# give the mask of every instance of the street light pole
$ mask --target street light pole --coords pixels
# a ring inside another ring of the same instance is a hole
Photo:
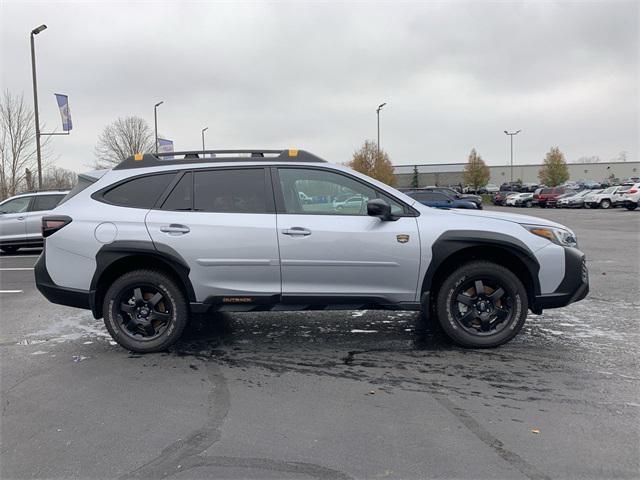
[[[157,103],[156,103],[154,107],[154,120],[155,140],[155,152],[157,155],[158,151],[158,138],[157,117],[157,107],[164,103],[161,101]]]
[[[43,24],[31,31],[30,36],[31,57],[32,67],[33,97],[34,95],[34,115],[35,123],[36,145],[37,163],[38,175],[38,188],[42,189],[42,174],[41,153],[40,136],[39,113],[38,108],[37,85],[36,67],[35,58],[34,36],[38,34],[47,28],[47,26]]]
[[[204,127],[201,132],[202,136],[202,145],[203,155],[204,157],[205,145],[205,131],[207,131],[209,127]]]
[[[513,183],[513,136],[514,136],[521,132],[521,130],[519,130],[515,132],[511,132],[511,133],[504,129],[504,133],[510,137],[510,161],[511,179],[511,183]]]
[[[376,110],[377,116],[377,155],[379,158],[380,152],[380,111],[386,104],[386,102],[379,105]]]

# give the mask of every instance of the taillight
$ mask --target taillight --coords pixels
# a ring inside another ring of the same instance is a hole
[[[42,236],[47,237],[51,235],[61,229],[72,221],[71,217],[65,216],[44,216],[42,219]]]
[[[632,194],[634,194],[638,192],[638,189],[634,188],[630,189],[627,193]]]

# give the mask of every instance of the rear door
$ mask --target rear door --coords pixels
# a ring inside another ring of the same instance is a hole
[[[170,247],[186,260],[190,268],[190,278],[198,301],[217,303],[257,303],[270,300],[281,293],[279,258],[276,231],[276,217],[269,170],[262,167],[233,167],[186,171],[161,206],[150,211],[146,218],[146,225],[157,248]]]
[[[12,199],[0,204],[0,243],[20,243],[26,241],[26,221],[28,209],[33,197],[31,196],[25,196]]]
[[[283,301],[293,303],[366,303],[370,301],[381,303],[414,302],[416,298],[420,257],[420,246],[416,219],[409,208],[358,179],[338,171],[319,168],[294,166],[274,168],[274,182],[278,207],[277,226],[281,263]],[[384,221],[367,215],[367,200],[380,197],[392,204],[392,212],[400,217],[395,221]],[[343,196],[362,198],[362,202],[352,202],[339,209],[333,199]],[[299,192],[312,199],[312,203],[301,204]]]

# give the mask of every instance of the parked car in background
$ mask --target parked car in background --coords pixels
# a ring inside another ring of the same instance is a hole
[[[13,253],[23,247],[39,247],[43,245],[43,239],[41,231],[41,218],[55,208],[69,191],[53,190],[55,191],[40,191],[21,194],[9,198],[0,203],[0,249],[6,253]]]
[[[593,190],[585,189],[578,192],[558,198],[556,205],[557,208],[582,208],[584,205],[584,198],[591,193],[593,193]]]
[[[494,205],[500,206],[504,205],[504,201],[505,202],[507,197],[514,192],[508,191],[499,191],[492,196],[491,200]]]
[[[551,188],[543,188],[536,190],[533,196],[533,204],[538,206],[542,208],[546,208],[550,200],[555,204],[555,200],[557,197],[566,193],[566,189],[563,187],[553,187]]]
[[[478,209],[482,209],[482,197],[478,195],[470,194],[463,194],[456,191],[451,188],[445,187],[440,187],[434,186],[432,187],[426,187],[424,190],[441,192],[446,194],[455,199],[460,200],[469,201],[475,203]]]
[[[623,206],[629,210],[635,210],[638,206],[640,199],[640,181],[631,185],[629,189],[624,192],[622,200]]]
[[[519,182],[505,182],[500,186],[499,190],[501,191],[505,191],[520,192],[522,189],[522,184]]]
[[[454,198],[442,192],[430,191],[417,191],[407,191],[405,194],[426,206],[438,208],[450,208],[473,209],[478,209],[475,203],[470,201]]]
[[[506,206],[515,206],[515,199],[521,194],[518,192],[510,192],[506,197],[504,204]]]
[[[540,185],[536,183],[532,183],[530,182],[528,183],[523,183],[521,188],[521,192],[526,192],[533,193],[536,189],[540,187]]]
[[[494,184],[488,184],[484,187],[486,191],[486,192],[490,194],[497,193],[499,190],[498,186],[497,186]]]
[[[562,199],[570,197],[576,194],[577,190],[570,189],[572,190],[568,190],[563,194],[557,196],[557,197],[549,199],[547,202],[547,207],[551,208],[558,207],[558,201],[562,200]]]
[[[529,208],[533,206],[533,193],[527,192],[523,193],[518,193],[511,195],[507,198],[507,204],[517,207],[524,207]]]
[[[588,181],[584,181],[578,182],[578,186],[581,190],[583,189],[592,190],[596,189],[598,190],[602,189],[601,183],[600,182],[592,181],[586,180]]]
[[[584,200],[585,207],[593,208],[601,208],[606,209],[621,205],[623,201],[623,195],[620,190],[626,191],[625,186],[617,185],[619,186],[611,186],[597,193],[592,193],[586,196]]]

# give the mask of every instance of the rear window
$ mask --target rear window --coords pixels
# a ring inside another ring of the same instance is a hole
[[[58,204],[62,204],[88,187],[98,179],[82,175],[78,175],[78,182],[69,192]]]
[[[40,195],[36,196],[32,205],[30,211],[42,211],[51,210],[55,208],[65,196],[63,193],[58,195]]]
[[[540,194],[543,195],[548,194],[552,192],[552,189],[541,189]]]
[[[220,170],[200,171],[195,172],[194,183],[194,207],[195,211],[233,213],[265,213],[267,210],[265,172],[263,168],[257,169],[239,169],[235,170],[227,169]]]
[[[106,202],[114,205],[135,208],[145,208],[149,209],[153,207],[160,196],[167,188],[175,176],[176,172],[162,174],[150,175],[135,178],[120,184],[102,194],[102,200]]]

